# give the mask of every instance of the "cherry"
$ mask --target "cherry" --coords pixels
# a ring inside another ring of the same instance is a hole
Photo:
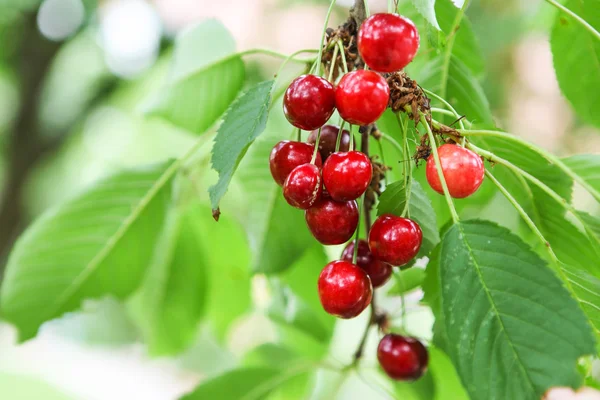
[[[479,188],[483,181],[485,171],[482,159],[477,154],[470,150],[453,144],[444,144],[438,148],[438,153],[444,177],[446,181],[450,195],[454,198],[464,198],[469,196],[475,192]],[[426,174],[427,180],[433,190],[441,194],[444,193],[439,177],[434,158],[432,153],[428,158],[426,166]]]
[[[332,125],[324,125],[321,130],[321,134],[319,144],[319,150],[323,163],[335,150],[336,144],[339,131],[339,127]],[[346,152],[349,150],[350,139],[350,135],[349,131],[344,129],[342,132],[342,137],[340,141],[340,146],[339,151]],[[308,144],[315,144],[318,136],[318,129],[311,132],[307,140]]]
[[[383,337],[378,346],[377,355],[380,364],[389,377],[396,380],[414,380],[422,376],[427,369],[428,359],[428,354],[427,350],[421,342],[415,338],[402,336],[395,334],[388,334]]]
[[[325,311],[330,314],[346,319],[352,318],[357,316],[370,304],[372,296],[372,289],[370,280],[367,274],[361,269],[352,263],[344,261],[333,261],[326,265],[319,276],[318,283],[318,292],[321,303]]]
[[[295,168],[288,176],[283,186],[283,194],[286,200],[291,206],[302,209],[308,209],[320,198],[322,191],[322,183],[320,170],[315,164],[304,164]]]
[[[373,255],[377,258],[392,265],[399,266],[405,265],[416,256],[420,248],[422,241],[422,231],[418,224],[410,219],[404,218],[389,214],[384,214],[378,218],[372,226],[369,235],[369,247]]]
[[[367,70],[356,70],[344,75],[340,81],[335,92],[335,100],[340,116],[351,124],[366,125],[373,123],[382,115],[388,104],[390,91],[388,84],[384,78],[375,72]]]
[[[374,289],[382,286],[390,279],[392,272],[392,266],[377,259],[371,254],[366,240],[360,239],[358,245],[358,249],[356,261],[356,264],[366,272],[370,278]],[[346,247],[343,252],[341,258],[343,261],[352,262],[354,251],[354,241],[351,241]]]
[[[328,158],[323,167],[323,182],[331,198],[338,201],[344,201],[357,199],[365,192],[371,181],[373,170],[371,162],[368,156],[361,152],[357,151],[350,151],[344,153],[340,152],[334,153]]]
[[[416,54],[419,47],[419,35],[416,27],[412,21],[405,17],[394,14],[384,13],[373,15],[364,21],[358,33],[358,49],[360,54],[367,65],[372,69],[379,72],[394,72],[402,69],[411,62]]]
[[[314,150],[314,146],[305,143],[292,141],[281,141],[275,145],[270,154],[270,168],[272,176],[278,185],[282,186],[290,172],[299,165],[310,163],[311,161]],[[321,156],[318,154],[315,162],[316,166],[320,168],[322,165]]]
[[[335,106],[335,91],[333,85],[324,78],[314,75],[302,75],[295,79],[286,90],[283,101],[283,110],[286,117],[291,124],[301,129],[308,130],[317,129],[327,122],[334,110]]]
[[[351,238],[357,227],[359,216],[357,205],[355,201],[339,202],[333,200],[327,196],[324,191],[321,199],[305,212],[305,219],[309,229],[315,238],[324,245],[335,245],[345,243]]]

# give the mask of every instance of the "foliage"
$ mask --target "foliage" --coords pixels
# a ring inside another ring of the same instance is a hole
[[[144,123],[156,123],[186,137],[176,159],[115,172],[39,216],[20,236],[11,251],[0,289],[0,314],[18,329],[20,342],[35,338],[42,324],[81,309],[84,300],[110,297],[126,304],[128,314],[151,356],[176,356],[193,347],[202,326],[223,349],[240,322],[258,316],[275,339],[251,348],[230,370],[203,381],[182,400],[213,398],[244,400],[334,397],[348,381],[359,381],[370,360],[357,357],[347,365],[330,356],[345,325],[322,311],[315,284],[323,265],[339,255],[339,248],[323,248],[309,234],[301,211],[289,208],[268,171],[268,157],[274,144],[291,136],[279,99],[289,80],[289,65],[272,79],[256,74],[244,60],[252,52],[283,57],[270,51],[237,52],[232,34],[217,20],[207,20],[179,34],[169,55],[172,65],[160,92],[143,95]],[[600,333],[600,155],[584,154],[560,157],[497,128],[483,80],[490,72],[477,34],[481,29],[465,14],[469,1],[460,9],[451,0],[407,0],[400,3],[422,32],[420,53],[407,71],[428,94],[433,110],[414,121],[387,111],[376,124],[380,132],[369,139],[373,160],[390,166],[367,220],[389,213],[414,219],[424,232],[416,267],[395,271],[391,284],[376,293],[377,305],[393,319],[402,317],[396,332],[413,333],[404,316],[386,307],[402,298],[402,304],[423,289],[424,297],[416,307],[434,315],[435,322],[424,327],[430,340],[430,371],[416,383],[375,382],[369,395],[416,399],[538,399],[552,386],[598,385],[583,365],[598,353]],[[556,76],[563,94],[581,121],[600,128],[600,52],[598,0],[570,0],[556,13],[549,35]],[[478,153],[485,161],[487,179],[477,194],[461,201],[433,192],[427,184],[422,167],[414,167],[413,153],[435,145],[455,141]],[[590,207],[574,200],[576,191],[588,193]],[[293,57],[285,61],[310,66],[315,59]],[[364,337],[373,339],[375,330],[367,330]],[[88,37],[81,35],[71,45]]]

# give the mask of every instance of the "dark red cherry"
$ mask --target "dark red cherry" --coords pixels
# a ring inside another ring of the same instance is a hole
[[[366,240],[360,239],[358,245],[356,264],[366,272],[370,278],[374,289],[382,286],[390,279],[392,272],[392,267],[388,264],[377,259],[371,254]],[[354,253],[355,241],[349,242],[342,254],[341,258],[343,261],[352,262]]]
[[[312,164],[304,164],[295,168],[288,176],[283,186],[283,194],[287,202],[292,206],[301,209],[308,209],[320,198],[322,191],[321,173],[318,167]]]
[[[485,172],[484,166],[481,157],[472,151],[454,144],[444,144],[438,148],[438,153],[444,177],[446,181],[450,195],[454,198],[464,198],[469,196],[478,190],[483,181]],[[443,194],[443,188],[437,170],[433,154],[431,154],[427,160],[426,169],[426,174],[427,180],[431,187],[438,193]]]
[[[322,197],[310,208],[305,213],[305,219],[309,229],[315,238],[324,245],[335,245],[347,242],[353,235],[357,227],[359,215],[356,201],[338,202],[326,196],[324,192]]]
[[[324,164],[322,173],[323,177],[323,182],[329,194],[334,200],[341,201],[354,200],[361,196],[368,187],[371,181],[373,171],[371,162],[368,156],[361,152],[356,151],[332,153]]]
[[[344,261],[333,261],[325,266],[320,275],[318,281],[318,292],[321,303],[325,311],[330,314],[346,319],[353,318],[357,316],[370,304],[372,296],[372,289],[370,279],[364,271],[352,263]]]
[[[428,360],[428,354],[427,350],[421,342],[414,338],[401,336],[396,334],[388,334],[383,337],[378,346],[377,355],[379,363],[390,378],[404,381],[417,379],[423,375],[427,368]]]
[[[294,126],[304,130],[314,130],[324,125],[331,116],[335,107],[335,91],[333,85],[324,78],[314,75],[302,75],[295,79],[286,90],[283,101],[283,109],[287,119]]]
[[[351,124],[366,125],[373,123],[382,115],[388,104],[390,91],[387,82],[382,76],[375,72],[368,70],[356,70],[344,75],[337,87],[335,93],[335,100],[340,116]]]
[[[360,54],[365,62],[372,70],[380,72],[394,72],[402,69],[412,61],[416,54],[419,47],[419,35],[416,27],[410,19],[395,14],[383,13],[381,14],[375,14],[365,20],[360,29],[358,35],[358,49]]]
[[[389,214],[384,214],[378,218],[372,226],[369,235],[369,247],[373,255],[380,260],[395,266],[402,266],[406,264],[416,256],[420,248],[422,241],[422,231],[418,224],[410,219],[404,218]]]
[[[339,131],[339,127],[332,125],[326,125],[322,127],[319,145],[319,151],[323,162],[333,153],[335,152],[336,143]],[[347,152],[349,149],[350,139],[350,135],[349,131],[344,129],[342,132],[342,139],[341,137],[339,152]],[[318,133],[318,129],[311,132],[306,142],[313,145],[316,141]]]
[[[272,176],[278,185],[282,186],[290,172],[299,165],[310,163],[315,148],[311,145],[306,143],[293,141],[281,141],[275,145],[270,154],[270,168]],[[315,165],[320,168],[322,165],[321,156],[317,154]]]

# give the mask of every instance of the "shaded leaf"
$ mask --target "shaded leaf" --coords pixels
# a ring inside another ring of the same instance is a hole
[[[194,391],[180,398],[180,400],[204,400],[208,399],[231,400],[258,400],[266,398],[275,387],[271,382],[278,378],[281,370],[274,367],[257,367],[253,368],[246,368],[233,370],[217,377],[201,383]]]
[[[47,212],[30,226],[18,240],[10,256],[0,296],[0,301],[3,317],[17,326],[20,340],[26,340],[36,335],[41,324],[66,312],[77,309],[83,299],[100,297],[109,294],[121,299],[127,297],[140,283],[153,254],[153,250],[165,216],[167,203],[170,199],[170,181],[178,167],[177,163],[168,162],[143,169],[122,172],[100,182],[73,199]]]
[[[600,154],[579,154],[561,159],[563,162],[568,167],[586,183],[593,196],[600,202]]]
[[[421,286],[425,279],[425,270],[417,267],[413,267],[405,270],[395,271],[393,275],[395,280],[395,285],[389,290],[388,295],[401,295],[409,292]]]
[[[216,136],[212,154],[212,166],[219,174],[219,181],[209,189],[210,198],[213,210],[217,210],[221,199],[226,192],[230,181],[239,163],[252,143],[265,129],[270,99],[270,94],[274,81],[272,80],[257,84],[246,92],[232,104]]]
[[[449,353],[472,399],[509,398],[516,400],[538,398],[551,386],[577,386],[581,384],[581,377],[576,370],[577,358],[593,353],[595,342],[588,323],[576,303],[542,260],[517,237],[506,229],[486,221],[470,221],[456,224],[450,228],[443,238],[440,255],[442,308],[449,347]]]

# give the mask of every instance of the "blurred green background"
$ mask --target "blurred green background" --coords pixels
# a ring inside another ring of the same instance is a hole
[[[43,0],[0,0],[0,252],[3,266],[16,236],[37,216],[99,179],[119,170],[179,156],[192,145],[195,136],[160,119],[144,116],[144,109],[161,93],[173,52],[173,40],[179,32],[209,18],[219,19],[235,39],[237,49],[270,48],[286,54],[317,47],[328,2],[289,0]],[[129,309],[111,298],[86,302],[82,310],[46,324],[35,339],[17,346],[14,328],[0,322],[0,399],[146,399],[175,399],[206,378],[263,354],[254,350],[258,345],[280,341],[293,344],[304,353],[328,354],[337,361],[347,362],[363,329],[366,316],[334,324],[333,318],[318,316],[327,331],[333,329],[332,345],[315,342],[272,322],[274,314],[286,319],[286,298],[279,303],[284,309],[273,311],[273,298],[284,296],[261,274],[250,277],[253,250],[264,233],[252,229],[256,211],[263,203],[246,201],[247,187],[271,184],[252,175],[253,168],[268,171],[267,159],[251,158],[243,162],[222,204],[223,218],[219,225],[212,222],[206,189],[216,181],[216,173],[210,170],[209,156],[215,129],[210,128],[194,168],[189,170],[192,197],[203,204],[198,222],[204,236],[205,263],[213,269],[215,283],[220,272],[239,276],[239,285],[211,288],[207,310],[210,322],[200,326],[190,348],[177,356],[152,357],[167,352],[143,337],[143,316],[132,317]],[[560,155],[600,151],[600,132],[578,120],[559,91],[552,64],[548,36],[556,11],[539,0],[475,0],[467,12],[482,49],[486,73],[479,76],[498,125]],[[339,399],[385,399],[387,394],[371,382],[385,381],[373,368],[364,370],[364,376],[339,377],[322,374],[317,385],[324,394],[337,389]],[[321,248],[307,251],[281,279],[298,292],[316,291],[307,268],[318,271],[322,264]],[[407,296],[411,333],[430,338],[432,318],[429,311],[418,304],[423,294],[416,290]],[[277,103],[262,139],[251,152],[261,153],[291,133]],[[500,198],[462,212],[485,216],[520,230],[518,218]],[[246,58],[246,85],[272,77],[281,61],[259,55]],[[598,204],[582,193],[575,193],[575,206],[599,214]],[[345,21],[351,1],[338,1],[330,27]],[[371,12],[386,11],[387,1],[370,1]],[[365,357],[365,365],[375,365],[373,342]],[[284,75],[290,77],[301,72],[301,67],[289,66]],[[409,2],[400,2],[400,11],[415,14]],[[267,247],[265,257],[276,257],[281,249]],[[435,32],[421,32],[422,40],[435,40]],[[198,42],[198,50],[224,44]],[[328,257],[335,257],[340,248],[328,248]],[[398,303],[390,300],[386,307],[397,310]],[[272,231],[283,231],[283,226],[269,226]],[[438,359],[437,368],[446,361]]]

